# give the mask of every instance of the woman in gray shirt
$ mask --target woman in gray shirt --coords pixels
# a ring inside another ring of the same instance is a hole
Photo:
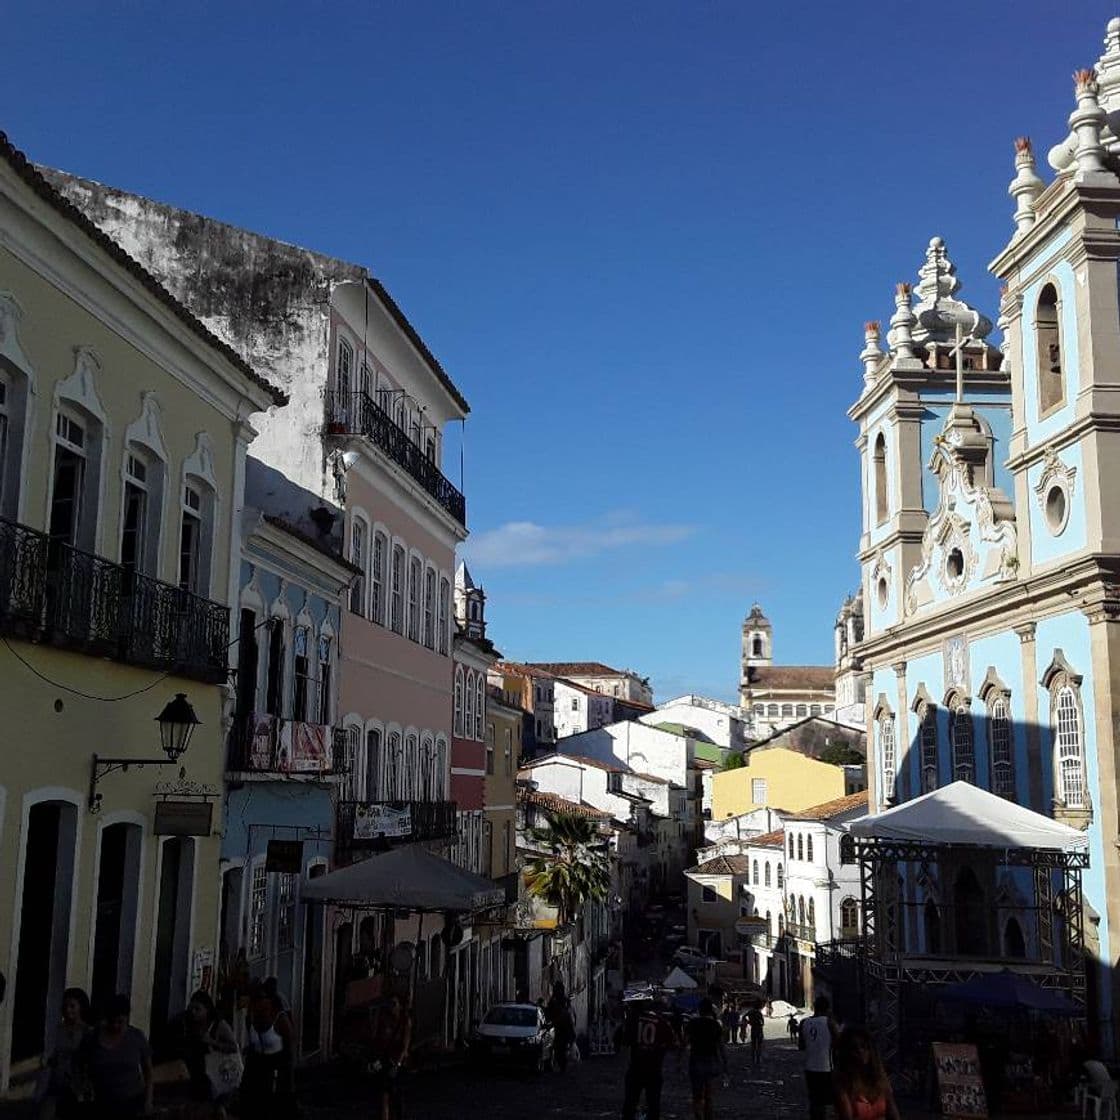
[[[150,1045],[142,1031],[130,1025],[131,1004],[127,996],[118,994],[110,1001],[105,1020],[88,1037],[83,1047],[83,1065],[94,1095],[94,1115],[101,1120],[132,1118],[150,1114],[152,1110],[152,1066]]]

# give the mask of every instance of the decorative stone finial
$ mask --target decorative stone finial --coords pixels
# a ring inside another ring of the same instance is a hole
[[[1015,139],[1016,158],[1015,156],[1016,176],[1008,187],[1008,193],[1014,198],[1016,205],[1014,219],[1016,226],[1016,235],[1021,235],[1031,228],[1035,221],[1034,202],[1046,186],[1037,174],[1032,145],[1028,136]]]
[[[1008,286],[1004,285],[1000,287],[1000,309],[996,324],[997,329],[1001,332],[1001,337],[999,349],[1004,358],[1008,358],[1009,339],[1008,330],[1010,323],[1009,311],[1010,307],[1008,300],[1009,290]]]
[[[1069,124],[1076,140],[1075,158],[1078,178],[1107,171],[1103,161],[1104,149],[1101,140],[1101,131],[1107,120],[1107,115],[1098,100],[1099,89],[1094,68],[1077,70],[1073,75],[1077,107],[1069,118]]]
[[[866,384],[870,385],[874,380],[876,370],[884,355],[880,347],[880,336],[881,326],[878,321],[870,321],[865,324],[865,346],[859,357],[865,368],[864,378]]]
[[[929,341],[942,342],[955,342],[957,324],[964,326],[969,334],[980,340],[991,331],[992,325],[990,321],[963,301],[954,297],[961,285],[942,239],[935,237],[930,240],[924,265],[918,270],[920,279],[916,289],[918,302],[913,308],[913,315],[916,322],[912,335],[915,342],[923,344]]]
[[[1108,23],[1106,27],[1106,34],[1104,39],[1105,51],[1106,56],[1120,54],[1120,17],[1113,17]]]
[[[896,310],[890,321],[891,329],[887,337],[892,356],[897,360],[906,360],[913,361],[916,357],[913,346],[912,331],[914,319],[911,307],[911,284],[904,282],[896,284],[896,294],[895,298]]]

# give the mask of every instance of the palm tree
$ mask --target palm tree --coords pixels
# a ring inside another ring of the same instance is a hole
[[[605,899],[609,891],[610,877],[607,843],[600,834],[598,824],[595,820],[573,814],[545,812],[547,826],[532,829],[531,838],[537,851],[526,863],[526,884],[529,894],[556,908],[558,915],[558,925],[564,925],[578,915],[585,903]]]

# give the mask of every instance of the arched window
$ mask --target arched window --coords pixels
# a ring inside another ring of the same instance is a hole
[[[938,758],[939,752],[937,730],[936,707],[929,703],[923,703],[919,709],[919,725],[922,790],[923,793],[931,792],[938,787]]]
[[[423,567],[421,560],[417,557],[412,557],[409,564],[408,593],[408,636],[410,640],[420,643],[421,639],[421,606]]]
[[[20,506],[21,470],[23,459],[24,434],[27,423],[27,404],[29,397],[29,380],[26,374],[14,365],[6,365],[0,356],[0,515],[14,521],[18,518]],[[0,322],[4,322],[4,304],[11,308],[11,297],[0,296]]]
[[[809,927],[815,931],[815,901],[812,897],[808,900],[807,911],[807,920]]]
[[[806,835],[806,859],[808,862],[812,862],[814,858],[813,853],[813,838],[811,834]]]
[[[939,909],[933,899],[927,899],[923,909],[923,920],[925,936],[925,950],[928,955],[938,955],[941,951],[941,919]]]
[[[382,740],[382,732],[378,729],[371,729],[366,732],[365,773],[365,798],[370,801],[379,800],[382,788],[381,781],[381,766],[383,761]]]
[[[371,564],[371,619],[379,625],[385,625],[386,590],[385,581],[389,545],[387,535],[383,532],[379,531],[374,534]]]
[[[794,709],[792,704],[781,704],[781,713],[782,717],[792,717],[794,713]]]
[[[848,897],[842,900],[840,908],[841,928],[841,938],[849,938],[858,936],[859,919],[858,914],[858,903],[854,897]]]
[[[801,926],[805,925],[806,916],[805,901],[804,896],[800,896],[798,899],[797,916],[798,914],[798,922]]]
[[[1021,925],[1015,917],[1009,917],[1005,925],[1004,934],[1004,957],[1015,959],[1022,959],[1026,957],[1026,945]]]
[[[399,783],[400,789],[399,795],[402,799],[413,800],[418,800],[420,793],[420,765],[418,736],[414,733],[409,733],[405,742],[405,750],[401,768],[401,775]]]
[[[808,707],[804,704],[798,704],[796,707],[796,716],[799,718],[805,718],[808,714]]]
[[[875,440],[873,454],[874,495],[876,519],[876,524],[881,524],[887,520],[889,509],[887,483],[886,442],[883,433],[879,433]]]
[[[485,676],[480,672],[476,678],[476,694],[474,738],[482,742],[484,738],[485,708]]]
[[[424,574],[423,631],[423,644],[428,648],[434,650],[436,645],[435,629],[436,623],[436,574],[434,568],[428,567]]]
[[[1040,415],[1045,415],[1061,405],[1064,399],[1064,381],[1058,294],[1055,284],[1049,283],[1041,289],[1035,311],[1035,334],[1037,351],[1038,403]]]
[[[400,796],[398,792],[401,776],[402,737],[399,731],[389,733],[388,743],[384,760],[382,792],[385,799],[395,799]]]
[[[214,533],[214,513],[215,499],[213,490],[207,482],[196,476],[188,475],[183,486],[180,528],[179,557],[179,587],[204,597],[209,596]]]
[[[779,715],[779,705],[775,703],[772,703],[767,705],[766,713],[769,718],[777,718]]]
[[[361,616],[366,613],[365,599],[366,595],[365,573],[367,566],[367,550],[368,528],[364,520],[357,517],[351,517],[350,561],[359,571],[351,585],[350,594],[350,611]]]
[[[953,777],[955,781],[975,782],[975,761],[972,722],[968,701],[961,699],[954,705],[950,718],[950,735],[952,755]]]
[[[465,716],[464,729],[462,733],[464,738],[473,738],[475,734],[475,674],[473,670],[468,670],[465,679]]]
[[[761,636],[755,635],[752,640],[752,656],[756,658],[760,658],[764,656],[763,651],[763,641]]]
[[[1059,796],[1066,808],[1083,809],[1086,805],[1084,768],[1084,758],[1079,707],[1073,688],[1067,684],[1058,690],[1055,708],[1055,734]]]
[[[821,704],[811,704],[810,707],[810,715],[818,718],[821,714]]]
[[[797,860],[804,860],[804,848],[803,835],[799,833],[797,836]]]
[[[442,655],[447,655],[449,651],[450,588],[450,583],[445,577],[441,577],[439,589],[438,624],[438,652]]]
[[[759,865],[758,860],[754,860],[752,868],[752,881],[753,885],[759,885]]]
[[[992,700],[989,710],[989,738],[991,754],[991,791],[997,795],[1009,798],[1014,797],[1014,765],[1011,722],[1006,697],[998,695]]]
[[[766,861],[764,867],[764,884],[767,888],[771,886],[771,865],[769,861]]]
[[[794,856],[795,844],[795,836],[791,833],[788,838],[789,852],[789,857],[791,860]]]
[[[766,925],[766,931],[768,936],[773,935],[772,912],[768,910],[765,915]]]
[[[881,801],[885,804],[893,800],[895,793],[896,769],[895,734],[893,717],[885,713],[879,720],[879,741],[881,760],[882,786]]]
[[[455,671],[454,698],[454,716],[453,731],[456,736],[462,737],[463,733],[464,671],[462,665],[457,665]]]
[[[778,863],[777,867],[776,884],[779,890],[783,889],[784,885],[784,869],[782,864]]]

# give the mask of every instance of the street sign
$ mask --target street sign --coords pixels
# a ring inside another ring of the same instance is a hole
[[[207,801],[182,801],[164,800],[156,803],[155,808],[153,832],[156,835],[173,836],[209,836],[211,832],[213,805]]]
[[[768,923],[766,918],[758,916],[741,916],[734,924],[734,930],[737,935],[744,937],[768,931]]]

